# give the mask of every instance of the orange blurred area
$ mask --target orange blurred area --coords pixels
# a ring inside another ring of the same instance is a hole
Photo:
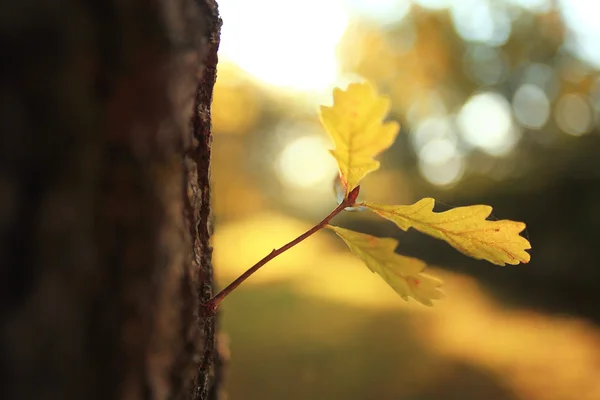
[[[446,297],[432,309],[401,299],[330,232],[320,232],[263,267],[223,302],[223,338],[231,353],[226,384],[230,399],[363,399],[600,400],[600,306],[600,254],[597,249],[600,214],[600,50],[600,3],[584,0],[313,0],[302,2],[222,0],[219,5],[224,22],[218,76],[213,105],[213,157],[214,265],[219,287],[223,287],[264,256],[311,228],[337,205],[333,187],[338,168],[328,152],[332,144],[318,121],[318,105],[331,105],[331,90],[356,81],[368,80],[393,101],[389,118],[399,121],[402,129],[394,145],[378,157],[382,167],[364,179],[360,197],[386,204],[409,204],[423,197],[436,197],[437,211],[469,204],[489,204],[494,208],[493,219],[511,219],[528,223],[524,235],[533,243],[531,264],[503,268],[466,258],[444,243],[409,230],[408,234],[367,212],[346,212],[333,221],[337,225],[378,236],[399,239],[399,253],[424,259],[444,282]]]
[[[525,310],[507,310],[491,300],[471,282],[460,282],[460,293],[455,301],[448,301],[440,307],[436,315],[416,323],[419,335],[423,335],[429,346],[441,355],[477,365],[488,370],[495,375],[520,398],[545,400],[560,399],[600,399],[600,383],[597,378],[600,371],[600,330],[588,322],[572,317],[552,317]]]
[[[231,296],[223,310],[224,325],[230,347],[231,361],[228,385],[232,398],[355,399],[373,398],[394,399],[513,399],[542,400],[575,399],[595,400],[600,393],[600,329],[579,318],[549,316],[529,311],[507,309],[480,290],[474,280],[450,274],[443,275],[449,297],[432,309],[410,303],[401,302],[391,290],[353,260],[340,254],[335,257],[327,256],[325,271],[307,276],[294,272],[295,277],[285,284],[280,280],[246,288]]]

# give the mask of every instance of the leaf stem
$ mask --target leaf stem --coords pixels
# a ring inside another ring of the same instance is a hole
[[[347,207],[353,206],[360,190],[360,186],[358,186],[350,192],[344,201],[320,222],[309,230],[286,244],[278,249],[273,249],[270,253],[247,270],[241,275],[209,300],[202,305],[203,311],[205,315],[209,315],[213,314],[224,298],[230,294],[234,290],[242,283],[268,262],[303,241],[327,225],[331,219],[332,219]]]

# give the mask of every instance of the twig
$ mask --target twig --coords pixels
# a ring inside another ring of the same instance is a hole
[[[278,249],[274,249],[266,256],[251,267],[211,299],[203,304],[204,312],[205,315],[210,315],[214,313],[224,298],[230,294],[234,290],[242,283],[257,271],[265,264],[306,239],[327,225],[331,219],[332,219],[347,207],[353,206],[359,193],[360,187],[358,186],[348,194],[343,202],[319,223],[306,232],[286,244]]]

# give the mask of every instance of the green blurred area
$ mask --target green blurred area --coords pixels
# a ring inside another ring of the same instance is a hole
[[[391,224],[364,213],[346,213],[334,222],[361,232],[398,238],[400,253],[421,258],[439,270],[447,285],[447,297],[433,310],[405,303],[351,256],[335,237],[323,232],[267,266],[224,302],[223,327],[232,354],[226,384],[231,399],[520,399],[533,400],[600,399],[600,329],[600,255],[598,248],[600,217],[600,54],[591,43],[600,43],[600,33],[591,16],[600,14],[600,6],[591,1],[503,0],[323,1],[320,8],[307,12],[297,2],[277,3],[261,0],[262,8],[277,11],[280,19],[260,21],[257,33],[272,26],[280,32],[253,42],[252,30],[244,31],[242,15],[255,24],[263,13],[247,14],[242,1],[223,0],[224,43],[214,101],[213,185],[215,220],[215,269],[222,287],[263,256],[309,228],[336,206],[332,188],[336,167],[327,156],[327,137],[318,122],[317,104],[330,102],[331,87],[366,78],[392,99],[392,117],[403,125],[396,143],[379,157],[383,167],[365,179],[361,192],[368,200],[404,205],[429,196],[438,200],[437,211],[468,204],[488,204],[494,207],[493,218],[525,221],[533,259],[529,265],[502,268],[464,257],[446,244],[414,232],[403,233]],[[335,78],[320,88],[303,88],[304,82],[317,82],[329,65],[319,46],[327,42],[330,28],[341,24],[336,7],[346,11],[342,34],[330,51],[337,61]],[[255,53],[249,62],[236,58],[231,44],[236,30],[242,32],[237,40]]]
[[[243,292],[228,304],[224,313],[224,327],[232,339],[231,345],[230,396],[235,399],[416,399],[449,399],[474,398],[496,400],[513,398],[509,391],[491,373],[466,363],[432,354],[424,343],[415,339],[409,314],[389,311],[377,311],[369,312],[344,305],[293,295],[285,285],[257,287]]]

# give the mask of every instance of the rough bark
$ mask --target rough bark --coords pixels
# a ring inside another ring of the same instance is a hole
[[[3,51],[0,104],[0,399],[204,399],[217,397],[218,372],[213,367],[215,319],[203,320],[198,314],[198,305],[212,294],[212,277],[209,216],[210,106],[215,76],[220,23],[214,0],[34,0],[3,3],[0,21],[0,41]]]

